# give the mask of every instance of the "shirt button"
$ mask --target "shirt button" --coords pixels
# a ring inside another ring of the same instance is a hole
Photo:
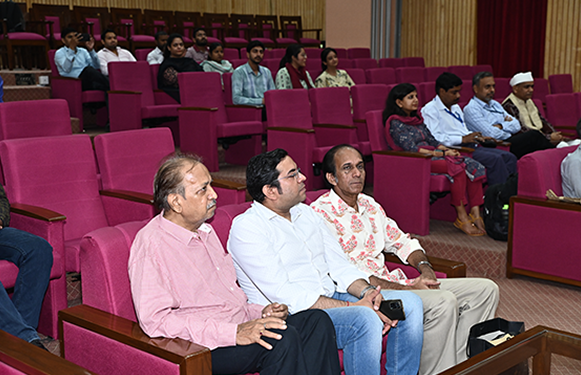
[[[235,289],[232,287],[230,287],[231,291],[233,291]]]
[[[221,268],[217,267],[216,266],[217,270],[221,270],[219,269]]]

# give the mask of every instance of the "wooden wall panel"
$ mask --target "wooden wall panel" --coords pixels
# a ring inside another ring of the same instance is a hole
[[[552,74],[561,74],[568,73],[573,75],[573,86],[575,91],[581,91],[581,3],[577,0],[549,0],[547,6],[547,18],[545,48],[544,75],[545,78]]]
[[[401,56],[402,57],[420,56],[424,57],[427,66],[472,65],[476,64],[477,0],[407,0],[402,2]]]

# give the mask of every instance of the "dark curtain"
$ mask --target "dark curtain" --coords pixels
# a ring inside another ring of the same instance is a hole
[[[489,64],[493,67],[495,76],[502,77],[510,77],[519,72],[532,71],[534,77],[543,77],[547,0],[478,0],[477,19],[477,64]]]

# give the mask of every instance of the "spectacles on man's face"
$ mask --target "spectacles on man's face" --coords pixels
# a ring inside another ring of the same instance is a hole
[[[296,168],[298,169],[294,172],[286,176],[278,178],[279,179],[274,180],[271,184],[277,181],[290,178],[295,178],[295,179],[298,183],[299,177],[300,173],[301,175],[301,170],[300,168]]]

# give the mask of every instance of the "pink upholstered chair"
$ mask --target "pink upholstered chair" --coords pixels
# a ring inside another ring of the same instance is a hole
[[[363,84],[367,83],[366,82],[366,78],[364,69],[354,68],[344,68],[344,69],[349,75],[356,85]]]
[[[366,82],[369,84],[386,84],[386,85],[390,84],[397,83],[395,71],[393,68],[374,68],[365,70],[366,78]]]
[[[472,98],[474,96],[474,92],[472,86],[472,81],[471,79],[469,80],[463,80],[463,83],[460,92],[460,100],[458,104],[460,107],[464,108]]]
[[[218,141],[222,144],[226,153],[226,162],[245,165],[252,156],[259,154],[262,150],[262,143],[263,125],[261,121],[261,108],[246,106],[241,107],[237,106],[226,108],[219,73],[194,72],[178,74],[181,102],[182,106],[179,111],[179,127],[182,151],[195,153],[203,157],[205,166],[211,171],[218,171]],[[248,111],[251,111],[252,121],[249,121]]]
[[[234,60],[239,59],[241,58],[240,51],[236,48],[224,48],[224,59],[230,61]],[[244,52],[244,57],[246,57],[246,55]]]
[[[68,103],[62,99],[44,99],[46,100],[24,101],[8,102],[0,104],[0,140],[10,139],[51,136],[72,134]]]
[[[246,59],[232,59],[234,60],[229,60],[229,61],[232,65],[234,69],[235,69],[240,66],[245,64],[248,60]]]
[[[448,71],[446,67],[427,67],[423,69],[425,74],[424,78],[426,82],[435,82],[436,79],[443,73],[447,71]]]
[[[357,59],[352,59],[353,61],[354,67],[357,68],[364,69],[364,70],[376,68],[378,67],[377,62],[378,61],[372,58],[355,58]]]
[[[404,59],[403,57],[404,63],[404,65],[407,67],[425,67],[424,57],[405,57]]]
[[[156,46],[155,38],[151,35],[145,35],[145,30],[143,30],[143,17],[141,9],[133,9],[117,8],[111,7],[110,12],[112,25],[116,30],[117,35],[120,35],[130,42],[130,50],[134,53],[136,49],[143,48],[155,48]]]
[[[320,35],[321,29],[303,29],[301,16],[283,16],[279,16],[280,24],[280,28],[283,38],[277,38],[277,45],[288,45],[291,40],[294,40],[291,44],[297,42],[306,47],[308,46],[317,47],[321,46]],[[305,37],[304,33],[311,32],[316,33],[316,38]]]
[[[338,66],[337,66],[339,69],[354,68],[354,65],[353,60],[346,58],[339,58]]]
[[[551,92],[552,94],[556,94],[573,93],[573,89],[572,74],[555,74],[549,76],[549,81]]]
[[[96,90],[82,91],[81,79],[62,77],[59,75],[58,70],[54,61],[54,56],[57,50],[49,50],[48,55],[51,68],[51,97],[57,99],[63,99],[67,101],[70,113],[70,117],[74,117],[79,119],[79,130],[82,132],[84,128],[83,111],[83,105],[91,103],[94,105],[101,105],[97,112],[97,120],[99,125],[106,125],[108,114],[105,99],[105,92]]]
[[[335,48],[336,52],[337,50],[337,55],[338,59],[346,59],[348,58],[348,54],[347,49],[343,48]]]
[[[548,201],[545,195],[547,190],[551,189],[559,196],[563,195],[560,168],[562,161],[568,153],[575,151],[576,146],[539,151],[526,155],[518,161],[519,178],[518,185],[518,195],[510,199],[510,219],[507,260],[507,277],[511,278],[517,274],[574,285],[581,286],[581,277],[578,271],[581,266],[581,259],[578,253],[578,245],[581,240],[581,234],[578,229],[581,224],[581,207],[577,204]],[[558,233],[558,236],[551,236],[546,233]],[[554,249],[548,254],[543,249]]]
[[[113,62],[108,65],[111,90],[109,94],[109,105],[110,131],[115,131],[137,129],[141,129],[143,119],[162,119],[166,121],[165,125],[171,128],[175,138],[179,143],[179,134],[177,130],[177,112],[178,104],[156,104],[151,78],[151,67],[145,60],[135,62]]]
[[[268,59],[264,59],[261,64],[262,65],[266,67],[270,70],[274,80],[278,71],[281,58],[270,58]]]
[[[564,135],[568,136],[577,137],[575,128],[580,116],[579,104],[576,95],[570,93],[568,94],[551,94],[546,96],[546,108],[547,120],[554,126],[557,131],[561,131]]]
[[[550,94],[548,80],[544,78],[535,78],[534,81],[535,86],[534,89],[533,97],[536,99],[540,99],[543,104],[547,103],[546,102],[546,96]]]
[[[501,103],[505,100],[504,99],[512,93],[512,88],[509,83],[510,79],[508,78],[494,77],[495,83],[495,100]]]
[[[494,74],[492,66],[488,64],[482,64],[480,65],[476,65],[472,67],[473,69],[473,75],[474,75],[480,72],[486,71]]]
[[[535,99],[532,99],[534,103],[537,107],[541,115],[542,116],[546,118],[546,116],[543,104],[541,100],[539,99],[533,98]]]
[[[352,59],[371,58],[370,48],[350,48],[347,50],[348,56],[348,58]]]
[[[321,54],[321,53],[323,49],[319,48],[305,48],[305,51],[307,55],[308,59],[318,60],[320,66]]]
[[[265,101],[268,117],[268,142],[267,147],[269,151],[278,148],[285,149],[303,171],[302,173],[307,177],[306,184],[308,190],[324,187],[323,177],[320,173],[320,165],[326,152],[335,145],[348,142],[358,148],[355,130],[354,126],[329,124],[319,125],[313,125],[309,101],[309,92],[305,90],[272,90],[265,93]],[[341,90],[342,95],[347,91]],[[317,170],[313,167],[315,163]]]
[[[383,58],[379,59],[379,67],[383,68],[384,67],[397,68],[406,66],[405,65],[405,61],[401,58]]]
[[[436,95],[435,90],[435,82],[431,81],[432,82],[423,82],[416,86],[418,90],[418,96],[420,103],[421,107],[422,106],[434,99]]]
[[[395,69],[396,79],[397,83],[411,83],[415,85],[419,83],[424,81],[424,67],[401,67]]]
[[[266,48],[274,48],[276,45],[275,39],[278,37],[278,20],[277,16],[255,15],[256,25],[256,36],[250,39],[260,41],[264,44]]]
[[[147,58],[148,54],[153,50],[151,49],[137,49],[135,52],[135,56],[137,61],[147,61]]]
[[[364,85],[357,85],[351,88],[351,92],[353,104],[353,120],[358,129],[357,130],[358,138],[359,142],[369,142],[369,138],[367,129],[365,113],[369,111],[374,110],[382,110],[385,106],[385,102],[389,93],[387,85],[382,84],[368,84]]]
[[[461,78],[463,80],[472,80],[474,74],[473,73],[473,67],[468,65],[456,65],[452,66],[449,66],[448,69],[449,72],[454,74]]]

